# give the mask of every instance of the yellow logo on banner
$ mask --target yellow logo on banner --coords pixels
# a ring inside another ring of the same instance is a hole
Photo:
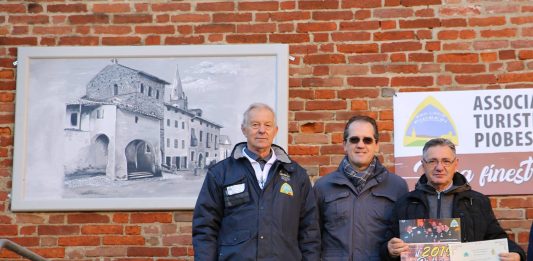
[[[429,140],[433,138],[444,138],[448,139],[458,146],[458,137],[455,125],[447,110],[437,100],[431,96],[429,96],[420,103],[411,116],[408,122],[403,141],[403,145],[407,147],[421,147]]]
[[[281,187],[280,192],[286,194],[290,196],[293,196],[293,192],[292,188],[288,183],[284,183]]]

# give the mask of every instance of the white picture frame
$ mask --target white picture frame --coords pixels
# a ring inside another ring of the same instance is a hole
[[[118,210],[176,210],[193,208],[208,166],[221,160],[230,153],[235,144],[245,139],[240,130],[243,112],[253,102],[267,103],[276,111],[279,130],[275,143],[287,149],[288,125],[288,45],[282,44],[240,45],[142,46],[88,47],[18,47],[12,202],[11,211],[95,211]]]

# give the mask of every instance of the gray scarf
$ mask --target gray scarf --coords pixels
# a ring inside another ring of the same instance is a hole
[[[347,156],[345,156],[341,163],[341,168],[346,177],[351,181],[355,188],[357,193],[359,194],[365,186],[367,180],[374,175],[374,171],[376,164],[376,158],[374,158],[368,167],[364,170],[360,172],[356,171],[350,163]]]

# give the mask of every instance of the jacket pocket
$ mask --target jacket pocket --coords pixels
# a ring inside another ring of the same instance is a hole
[[[218,253],[218,261],[233,260],[253,260],[251,256],[254,251],[250,249],[250,245],[245,243],[250,240],[251,234],[249,230],[236,230],[228,233],[220,234],[219,248]]]
[[[350,198],[350,192],[346,191],[341,192],[333,194],[325,197],[324,202],[325,208],[324,206],[325,211],[324,215],[326,223],[329,223],[334,226],[338,224],[341,224],[346,222],[349,216],[349,212],[352,208]]]
[[[248,230],[238,230],[231,233],[227,233],[223,235],[221,235],[221,238],[220,245],[224,246],[228,246],[235,245],[242,243],[250,239],[250,231]]]
[[[224,190],[224,198],[225,206],[228,207],[233,207],[241,205],[250,201],[249,189],[246,183],[241,183],[243,184],[239,184],[225,187]],[[242,186],[240,185],[244,186],[242,191],[237,190],[237,194],[236,192],[231,190],[231,188],[237,186]]]

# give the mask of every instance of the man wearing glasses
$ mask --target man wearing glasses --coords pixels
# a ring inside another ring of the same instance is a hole
[[[379,135],[376,120],[367,116],[354,116],[347,123],[344,130],[343,141],[345,155],[337,170],[319,179],[314,188],[319,208],[319,216],[322,238],[322,260],[379,260],[379,249],[381,244],[385,242],[386,221],[389,219],[394,202],[408,191],[406,183],[402,178],[389,172],[379,161],[375,154],[379,151]]]
[[[408,249],[407,244],[399,238],[399,220],[437,218],[461,218],[461,242],[468,242],[503,238],[507,238],[507,234],[500,226],[493,213],[489,199],[485,195],[472,190],[465,177],[457,171],[458,161],[454,144],[449,140],[441,138],[436,138],[427,142],[423,148],[422,165],[425,173],[416,184],[415,190],[410,192],[396,203],[393,212],[387,234],[388,242],[383,244],[381,251],[382,260],[399,260],[401,253]],[[499,256],[501,261],[525,260],[525,255],[523,251],[515,242],[508,240],[509,253],[504,253]]]

